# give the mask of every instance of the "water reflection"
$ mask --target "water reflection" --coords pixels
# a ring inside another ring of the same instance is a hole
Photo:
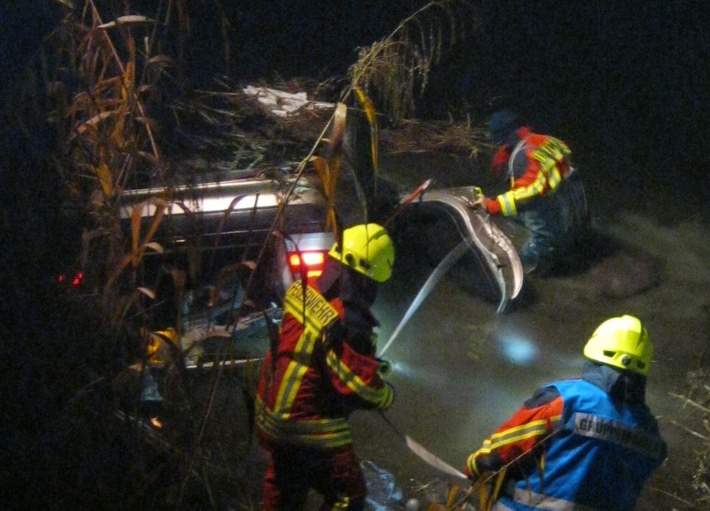
[[[515,365],[524,366],[532,364],[538,358],[539,350],[531,340],[519,335],[507,335],[499,338],[499,347],[506,360]]]

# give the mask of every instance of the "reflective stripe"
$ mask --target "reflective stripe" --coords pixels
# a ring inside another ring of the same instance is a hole
[[[292,406],[305,374],[308,370],[308,364],[300,361],[292,360],[288,365],[278,392],[275,404],[275,410],[280,413],[288,413]],[[306,336],[310,335],[306,331]]]
[[[350,505],[350,497],[346,496],[342,496],[344,497],[340,497],[338,501],[333,503],[332,506],[332,510],[336,511],[337,510],[341,510],[345,511],[349,509]]]
[[[489,438],[485,440],[481,449],[472,455],[475,457],[478,453],[488,454],[493,450],[536,436],[542,436],[550,432],[547,419],[542,420],[534,421],[523,425],[508,429],[500,433],[494,434]],[[558,424],[560,420],[560,415],[552,417],[548,421],[554,424]]]
[[[345,418],[332,418],[309,420],[290,420],[287,414],[281,414],[269,410],[261,398],[256,397],[256,423],[260,431],[277,441],[299,445],[325,448],[338,447],[352,443],[352,436],[349,424]]]
[[[390,405],[393,398],[393,394],[391,388],[387,385],[377,389],[365,384],[360,377],[352,372],[332,350],[327,354],[327,364],[344,384],[351,390],[367,401],[380,407],[385,408]]]
[[[631,428],[620,422],[607,419],[593,414],[576,412],[573,417],[573,432],[578,435],[608,441],[639,452],[653,458],[659,458],[663,451],[663,442],[657,438],[639,429]]]
[[[568,148],[560,141],[550,136],[540,145],[539,150],[535,152],[535,157],[540,163],[541,168],[545,172],[549,187],[552,190],[556,189],[563,178],[560,172],[559,164],[566,160],[570,153]]]
[[[338,312],[322,295],[309,286],[304,289],[302,281],[298,280],[293,283],[286,292],[284,303],[284,313],[290,314],[303,325],[304,329],[296,344],[293,354],[293,358],[288,365],[278,391],[274,409],[278,413],[283,414],[286,418],[290,412],[304,378],[309,369],[311,357],[316,344],[320,338],[322,330],[330,323],[338,318]]]
[[[507,192],[500,195],[497,198],[501,208],[501,213],[505,216],[513,216],[517,215],[517,210],[514,198],[514,192]]]
[[[579,504],[566,500],[535,493],[529,490],[516,488],[511,500],[517,503],[539,509],[553,511],[604,511],[588,506]],[[499,507],[497,505],[493,510],[504,509],[510,509],[504,506]]]

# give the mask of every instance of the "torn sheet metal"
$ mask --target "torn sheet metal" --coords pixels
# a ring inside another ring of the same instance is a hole
[[[471,207],[477,195],[476,187],[465,187],[429,190],[421,196],[420,202],[438,206],[451,216],[461,234],[462,239],[470,239],[470,248],[480,268],[471,269],[480,275],[483,285],[497,287],[499,300],[498,312],[503,311],[508,304],[518,296],[522,288],[525,274],[518,254],[512,242],[497,226],[486,212]]]

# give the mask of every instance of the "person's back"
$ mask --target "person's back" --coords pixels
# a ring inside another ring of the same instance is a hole
[[[394,247],[384,228],[376,224],[363,224],[344,229],[340,240],[332,246],[322,276],[315,282],[296,281],[289,287],[284,298],[284,312],[278,342],[271,346],[262,364],[257,388],[255,430],[269,462],[264,480],[261,509],[265,511],[296,511],[304,507],[310,489],[315,489],[324,497],[323,509],[361,511],[364,506],[367,488],[354,448],[348,416],[352,410],[372,408],[387,409],[394,400],[393,387],[382,379],[380,362],[375,356],[373,329],[378,323],[369,310],[374,301],[378,284],[390,278],[394,257]]]
[[[467,458],[466,472],[475,480],[493,471],[502,482],[493,511],[545,509],[603,511],[632,511],[645,484],[652,473],[666,458],[666,446],[659,433],[657,422],[645,403],[645,385],[652,354],[652,348],[646,331],[637,318],[627,315],[607,320],[598,327],[583,350],[587,360],[581,378],[557,381],[538,388],[530,400],[483,443],[482,447]]]
[[[517,504],[523,502],[567,501],[590,506],[599,510],[632,510],[648,478],[665,456],[665,445],[659,436],[656,421],[646,406],[640,403],[628,403],[612,399],[607,392],[588,380],[601,366],[590,365],[581,379],[562,381],[549,385],[558,391],[564,404],[557,432],[551,439],[544,456],[544,471],[531,471],[524,480],[516,483],[512,495],[501,498],[503,505],[509,497],[515,510]]]

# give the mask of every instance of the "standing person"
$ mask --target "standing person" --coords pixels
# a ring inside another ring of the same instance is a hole
[[[277,346],[272,346],[263,363],[257,389],[256,406],[256,433],[269,458],[263,489],[262,511],[296,511],[303,508],[310,488],[317,490],[324,498],[323,510],[363,510],[366,496],[366,483],[354,450],[348,416],[355,409],[386,409],[392,404],[394,397],[393,387],[382,379],[383,365],[376,357],[376,338],[374,330],[379,324],[369,309],[375,301],[378,284],[389,279],[394,261],[394,246],[383,226],[371,223],[351,227],[343,231],[341,240],[332,246],[322,276],[312,282],[295,281],[287,290],[284,301],[284,312]]]
[[[492,141],[500,146],[493,158],[492,169],[495,174],[503,174],[510,184],[510,190],[493,198],[479,196],[473,206],[485,208],[489,214],[516,218],[528,229],[529,235],[521,250],[521,260],[527,272],[543,276],[551,273],[569,255],[588,225],[587,205],[583,186],[578,173],[572,165],[570,148],[563,142],[551,136],[534,133],[523,123],[515,112],[505,109],[491,115],[489,127]]]
[[[527,402],[483,442],[482,447],[468,457],[465,471],[473,480],[478,479],[485,473],[499,473],[499,495],[493,495],[495,511],[553,509],[561,511],[582,509],[590,511],[632,511],[647,479],[666,457],[666,445],[659,434],[657,422],[645,403],[645,385],[652,357],[652,346],[646,330],[637,317],[626,315],[605,320],[595,331],[584,348],[585,364],[581,378],[559,381],[540,387]]]

